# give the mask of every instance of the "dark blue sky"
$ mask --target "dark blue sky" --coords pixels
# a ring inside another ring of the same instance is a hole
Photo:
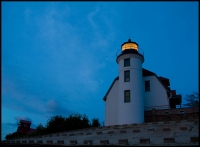
[[[66,117],[72,113],[86,114],[90,120],[93,118],[99,118],[100,122],[104,122],[105,104],[103,98],[115,77],[118,77],[118,66],[116,62],[116,53],[120,48],[122,43],[126,42],[129,37],[134,41],[138,43],[140,48],[144,51],[145,60],[142,67],[170,80],[171,89],[175,89],[183,98],[183,103],[185,103],[184,98],[186,94],[190,94],[194,91],[198,91],[198,45],[199,35],[198,2],[2,2],[2,48],[1,52],[2,58],[2,127],[2,139],[8,134],[17,130],[17,123],[21,117],[32,121],[32,127],[36,127],[40,122],[44,125],[51,116],[60,115]]]

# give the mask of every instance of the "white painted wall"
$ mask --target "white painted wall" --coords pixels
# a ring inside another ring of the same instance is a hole
[[[105,115],[105,121],[104,125],[106,126],[113,125],[120,125],[125,124],[140,123],[144,122],[144,107],[149,107],[160,108],[159,106],[169,105],[169,101],[167,95],[166,90],[164,87],[155,75],[150,76],[142,77],[142,66],[143,60],[139,55],[131,54],[127,54],[120,56],[117,61],[119,65],[119,80],[116,80],[112,88],[107,96],[105,110],[106,108]],[[130,94],[131,98],[130,103],[124,103],[124,90],[130,90],[131,92]],[[126,70],[130,70],[130,82],[124,82],[124,71]],[[150,90],[151,91],[145,92],[145,87],[144,83],[146,80],[150,80]],[[130,66],[128,67],[124,67],[124,60],[122,60],[126,58],[130,58]]]
[[[144,87],[143,83],[144,85],[142,74],[142,68],[143,58],[140,56],[136,54],[125,54],[118,58],[119,70],[119,89],[118,114],[118,124],[120,125],[125,124],[140,123],[144,122],[144,103],[143,99]],[[124,103],[124,90],[130,90],[130,102],[128,103]],[[130,82],[124,82],[124,71],[126,70],[130,70]],[[122,60],[126,58],[130,58],[130,66],[128,67],[124,67],[124,60]]]
[[[161,108],[155,106],[169,105],[169,101],[167,95],[166,90],[160,82],[154,75],[152,76],[140,77],[143,75],[141,74],[136,73],[140,71],[140,70],[136,71],[129,67],[125,67],[127,68],[124,70],[130,69],[131,71],[131,77],[137,77],[134,79],[131,78],[131,82],[133,79],[133,83],[137,83],[137,87],[130,82],[123,82],[124,80],[124,72],[120,72],[122,78],[118,78],[121,80],[116,80],[112,88],[107,96],[107,98],[105,104],[105,121],[104,125],[107,126],[121,124],[123,124],[140,123],[144,121],[143,118],[145,117],[141,117],[144,113],[144,107],[148,107]],[[122,82],[121,91],[128,90],[130,86],[131,88],[131,102],[129,103],[124,103],[124,94],[125,93],[121,92],[121,98],[119,98],[119,90],[120,92],[119,82]],[[145,87],[144,83],[146,80],[150,80],[150,91],[146,92],[144,87]],[[143,95],[143,102],[142,99],[136,99],[141,96]],[[135,61],[131,59],[131,64]],[[137,79],[141,79],[142,77],[142,82]],[[133,97],[134,93],[137,96]],[[120,63],[120,66],[122,66],[122,63]],[[136,119],[132,118],[137,118],[137,120]]]
[[[105,104],[106,104],[105,109],[106,109],[105,114],[105,120],[104,125],[107,126],[114,125],[118,124],[118,96],[119,84],[119,80],[116,80],[108,95],[107,94],[107,98]]]
[[[144,89],[144,107],[160,106],[163,105],[169,105],[169,103],[167,95],[166,90],[157,78],[157,77],[153,75],[154,76],[151,76],[143,77],[143,84],[145,80],[150,80],[150,91],[146,92],[145,91]],[[155,107],[153,108],[157,108],[159,107]]]

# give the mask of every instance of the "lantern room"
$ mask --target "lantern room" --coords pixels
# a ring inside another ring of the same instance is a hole
[[[141,56],[143,59],[144,61],[144,54],[143,50],[139,48],[139,46],[136,42],[132,42],[131,39],[128,39],[128,41],[123,43],[121,46],[121,49],[118,50],[116,54],[117,58],[116,59],[117,63],[119,62],[117,61],[119,57],[123,56],[121,55],[129,54],[133,54]]]
[[[123,43],[121,46],[122,51],[129,49],[132,49],[138,51],[138,44],[136,42],[132,42],[131,39],[128,39],[128,42]]]

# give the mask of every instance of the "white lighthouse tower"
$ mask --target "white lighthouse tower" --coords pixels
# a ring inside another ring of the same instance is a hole
[[[144,83],[142,75],[142,64],[144,61],[144,53],[139,50],[138,45],[136,42],[132,42],[130,38],[127,42],[123,43],[121,46],[121,53],[117,55],[117,56],[116,60],[119,66],[119,87],[118,108],[118,123],[119,125],[126,124],[139,123],[143,123],[144,121],[144,96],[143,98],[144,88],[143,83]]]

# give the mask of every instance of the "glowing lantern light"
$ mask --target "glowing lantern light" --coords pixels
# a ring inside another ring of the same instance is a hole
[[[134,42],[131,42],[130,38],[127,43],[126,41],[123,45],[122,43],[122,51],[123,51],[127,49],[133,49],[138,51],[138,44]]]

